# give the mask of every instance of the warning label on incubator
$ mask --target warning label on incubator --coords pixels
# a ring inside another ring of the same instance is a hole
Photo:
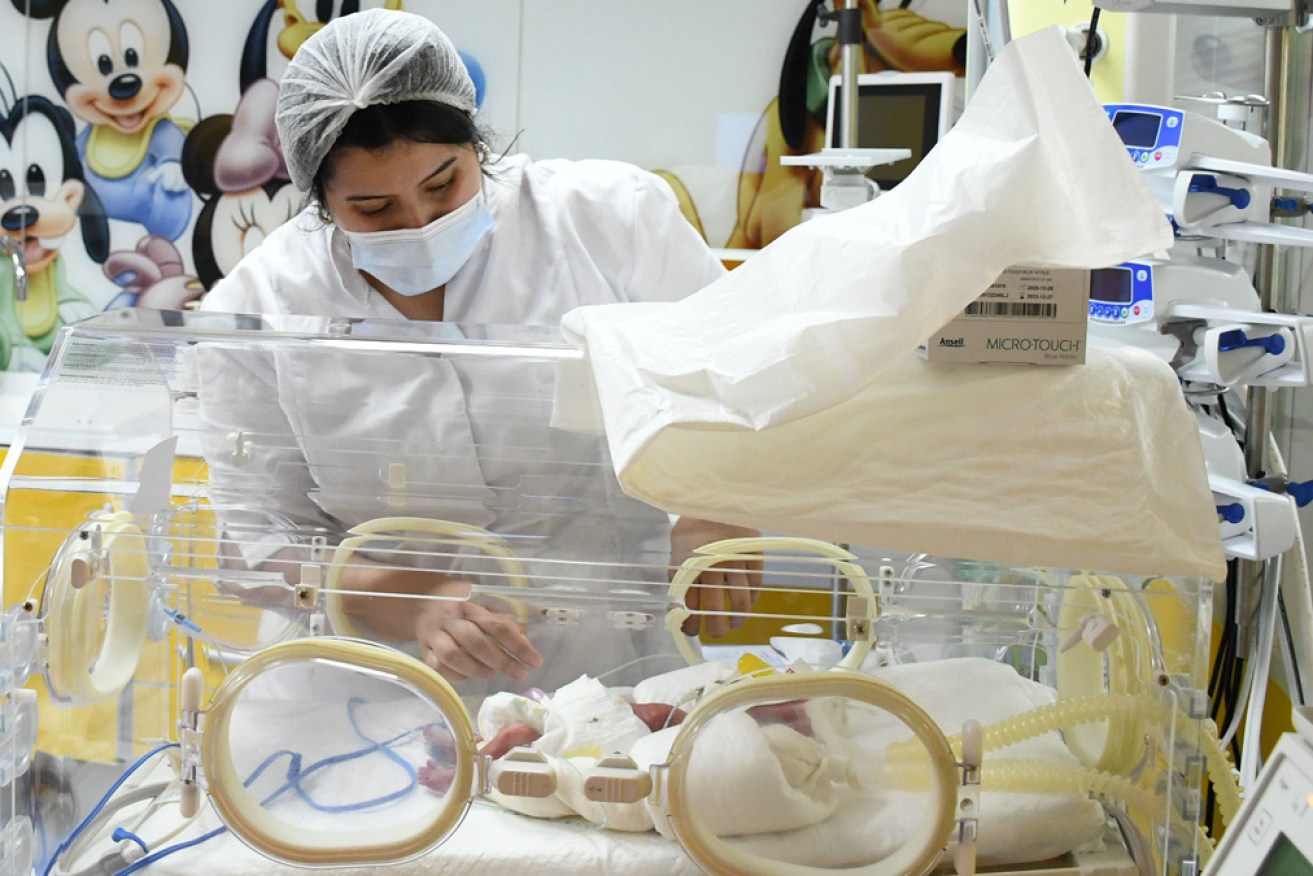
[[[130,386],[158,385],[163,383],[158,362],[143,344],[132,343],[95,341],[89,342],[70,342],[60,361],[59,381],[66,383],[85,383],[99,385]]]

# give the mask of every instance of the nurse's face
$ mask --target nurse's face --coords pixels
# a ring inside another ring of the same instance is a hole
[[[399,140],[377,150],[349,147],[332,153],[329,175],[324,186],[325,205],[338,225],[347,231],[370,232],[422,227],[464,205],[478,192],[481,182],[481,167],[472,146],[424,143],[407,140]]]

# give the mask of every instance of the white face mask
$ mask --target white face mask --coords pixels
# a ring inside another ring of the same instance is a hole
[[[446,284],[471,256],[483,236],[495,227],[481,190],[462,206],[422,227],[375,232],[354,232],[342,229],[349,239],[352,261],[355,268],[367,272],[401,295],[415,296]]]

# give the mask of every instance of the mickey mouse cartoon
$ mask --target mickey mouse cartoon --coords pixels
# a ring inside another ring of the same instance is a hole
[[[47,60],[52,79],[73,114],[88,124],[76,138],[90,186],[97,192],[109,217],[139,223],[149,232],[175,241],[187,228],[193,205],[179,162],[185,132],[165,115],[184,93],[189,41],[181,17],[170,0],[12,0],[16,8],[38,18],[53,18],[47,45]]]
[[[0,370],[41,370],[58,330],[67,323],[96,313],[97,307],[66,283],[60,250],[65,238],[81,223],[82,243],[93,262],[104,263],[109,247],[109,225],[94,191],[85,185],[75,145],[73,120],[67,110],[38,95],[18,98],[0,122],[0,232],[20,243],[29,275],[26,298],[18,301],[12,274],[0,270]]]

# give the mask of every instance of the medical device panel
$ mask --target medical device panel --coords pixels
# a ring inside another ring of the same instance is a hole
[[[1313,175],[1273,167],[1270,147],[1262,137],[1194,112],[1141,104],[1108,104],[1104,110],[1172,223],[1179,238],[1229,240],[1299,246],[1313,246],[1313,236],[1305,229],[1273,222],[1275,192],[1281,189],[1305,192],[1313,190]]]
[[[1298,876],[1313,873],[1313,709],[1296,707],[1293,732],[1284,734],[1264,766],[1257,785],[1247,796],[1236,822],[1219,847],[1217,856],[1205,871],[1208,876],[1272,876],[1279,874]]]
[[[1123,263],[1115,267],[1091,271],[1090,300],[1090,321],[1114,324],[1132,324],[1152,320],[1154,312],[1153,278],[1147,265],[1140,263]]]
[[[569,874],[621,860],[662,872],[783,873],[859,867],[890,876],[933,870],[1108,867],[1114,872],[1188,873],[1209,856],[1210,840],[1197,827],[1210,780],[1225,819],[1239,806],[1204,702],[1212,585],[1192,578],[942,557],[776,531],[713,540],[672,557],[672,516],[624,495],[600,433],[553,422],[554,396],[582,380],[581,352],[545,329],[122,310],[65,329],[0,477],[6,613],[0,616],[0,849],[26,873],[201,872],[229,865],[263,873],[362,866]],[[419,619],[452,613],[522,633],[533,650],[492,672],[454,672],[420,638]]]

